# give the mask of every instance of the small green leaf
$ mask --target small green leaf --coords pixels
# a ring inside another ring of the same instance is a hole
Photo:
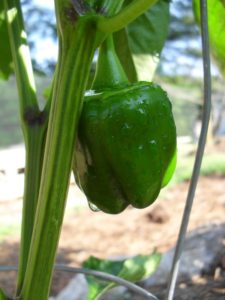
[[[155,252],[150,255],[138,255],[132,258],[127,259],[118,261],[104,260],[99,259],[95,257],[91,257],[86,261],[84,262],[83,267],[108,273],[130,281],[135,282],[139,281],[153,274],[157,269],[160,262],[161,256],[159,253]],[[87,280],[89,289],[87,300],[91,300],[98,299],[103,293],[112,288],[116,286],[116,284],[102,281],[91,276],[87,276]]]
[[[13,65],[11,52],[9,39],[8,32],[7,24],[5,16],[4,4],[2,0],[0,2],[0,79],[8,80],[9,76],[13,73]]]
[[[168,34],[169,14],[169,0],[159,0],[156,4],[149,9],[142,15],[132,22],[128,27],[128,34],[130,42],[130,46],[133,54],[144,54],[159,55],[163,47]]]
[[[115,275],[117,275],[120,271],[123,266],[124,262],[125,261],[120,260],[120,261],[107,260],[103,260],[92,256],[90,258],[83,263],[83,267],[95,270],[97,270],[109,273]]]
[[[155,70],[159,61],[159,58],[164,45],[167,38],[169,25],[169,0],[160,0],[152,7],[130,24],[128,25],[127,29],[129,45],[131,50],[138,75],[139,80],[152,80]],[[124,4],[129,4],[132,0],[128,0]]]
[[[120,271],[121,270],[123,265],[123,261],[118,261],[102,260],[95,257],[91,256],[88,260],[83,263],[83,267],[89,269],[96,270],[108,273],[113,275],[117,275]],[[91,276],[87,276],[87,280],[89,288],[89,290],[87,300],[93,300],[97,298],[97,296],[99,296],[105,291],[112,285],[112,287],[115,285],[107,282],[104,282],[96,278]]]
[[[210,0],[207,2],[208,8],[208,21],[210,41],[211,52],[213,57],[219,68],[224,77],[225,75],[225,1],[223,0]],[[194,0],[193,3],[193,8],[195,17],[198,24],[200,24],[200,1],[198,0]]]
[[[135,282],[142,280],[148,277],[154,273],[157,269],[158,266],[160,262],[161,256],[160,254],[156,252],[148,256],[142,255],[135,256],[134,258],[128,259],[124,261],[123,268],[119,274],[117,275],[120,277],[130,281]]]

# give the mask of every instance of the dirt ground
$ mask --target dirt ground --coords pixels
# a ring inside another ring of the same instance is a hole
[[[130,207],[120,215],[113,216],[104,214],[100,212],[94,212],[88,209],[72,209],[66,214],[59,245],[57,262],[73,266],[80,266],[83,261],[92,255],[102,258],[110,258],[121,257],[139,254],[149,254],[155,249],[161,252],[165,252],[175,245],[180,224],[189,182],[184,182],[172,187],[165,189],[155,204],[144,210],[137,210]],[[189,232],[203,225],[225,223],[225,177],[215,175],[213,176],[201,178],[198,185],[196,196],[189,226]],[[193,280],[178,283],[175,300],[198,300],[202,299],[211,300],[220,300],[225,299],[225,249],[217,259],[209,272]],[[18,263],[17,252],[18,254],[19,236],[10,236],[0,243],[0,265],[13,265]],[[15,272],[0,273],[0,286],[11,296],[15,286]],[[69,280],[72,276],[67,274],[63,274],[58,272],[54,276],[52,288],[52,295],[56,295]],[[158,286],[151,289],[161,300],[165,294],[166,286]],[[143,300],[136,295],[130,295],[130,299]],[[10,210],[10,205],[4,209]]]

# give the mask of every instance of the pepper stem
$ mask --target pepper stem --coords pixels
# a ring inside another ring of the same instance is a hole
[[[115,50],[113,38],[112,34],[105,39],[105,40],[100,47],[96,73],[93,84],[92,88],[95,90],[100,90],[111,87],[117,85],[121,85],[128,84],[128,81],[129,82],[124,70],[118,57]]]

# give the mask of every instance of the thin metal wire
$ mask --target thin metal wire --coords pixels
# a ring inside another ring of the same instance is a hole
[[[204,96],[203,115],[202,126],[196,156],[192,175],[188,193],[185,207],[177,243],[174,256],[167,289],[166,300],[172,300],[174,296],[175,288],[178,275],[179,268],[181,256],[184,247],[184,243],[190,216],[194,198],[199,175],[203,156],[206,142],[211,109],[211,78],[210,63],[209,42],[208,27],[207,4],[207,0],[200,0],[201,16],[201,26],[202,46],[203,62],[204,84]]]
[[[55,270],[58,271],[62,271],[72,273],[79,273],[96,277],[105,281],[109,281],[125,287],[134,292],[142,296],[146,296],[146,299],[153,300],[158,300],[158,298],[151,293],[135,284],[123,279],[113,275],[103,272],[88,269],[82,268],[66,267],[68,266],[56,264],[55,266]],[[16,271],[18,270],[17,266],[0,266],[0,271]]]

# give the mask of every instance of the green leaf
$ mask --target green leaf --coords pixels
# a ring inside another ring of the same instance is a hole
[[[133,58],[134,62],[138,75],[138,80],[152,80],[155,70],[159,61],[159,58],[164,45],[167,38],[169,25],[169,0],[160,0],[152,7],[130,24],[128,25],[127,30],[129,45]],[[125,5],[129,4],[132,1],[130,0],[125,1]],[[123,43],[119,46],[123,45]]]
[[[110,274],[115,275],[119,274],[119,273],[123,266],[123,261],[118,261],[102,260],[95,257],[91,256],[88,260],[83,263],[83,267],[89,269],[96,270],[109,273]],[[103,293],[109,288],[114,286],[115,285],[107,282],[104,282],[96,278],[91,276],[87,276],[87,280],[89,288],[87,300],[93,300],[95,299]]]
[[[156,271],[158,266],[160,262],[161,256],[160,254],[156,252],[148,256],[142,255],[135,256],[134,258],[128,259],[124,261],[123,269],[121,271],[118,275],[120,277],[124,279],[128,280],[132,282],[136,282],[144,279],[151,275]]]
[[[210,41],[211,53],[220,70],[224,77],[225,75],[225,1],[223,0],[208,0],[207,4],[208,6],[208,21]],[[200,5],[199,0],[194,0],[193,3],[193,8],[195,17],[198,24],[200,24]]]
[[[4,4],[2,0],[0,2],[0,79],[8,80],[9,76],[13,73],[13,65],[11,52],[9,39],[8,32],[7,24],[5,16],[4,5]]]
[[[114,275],[132,282],[136,282],[148,277],[154,273],[157,269],[160,262],[161,256],[159,253],[155,252],[150,255],[138,255],[132,258],[127,259],[118,261],[106,260],[102,260],[92,256],[88,260],[83,263],[83,267],[108,273]],[[116,286],[116,284],[102,281],[91,276],[87,276],[87,280],[89,289],[87,300],[91,300],[98,299],[103,293],[112,288]]]

